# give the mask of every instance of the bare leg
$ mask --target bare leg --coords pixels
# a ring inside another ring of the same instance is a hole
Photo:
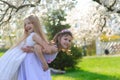
[[[43,69],[44,71],[48,70],[49,67],[43,55],[41,46],[37,44],[34,46],[35,51],[35,55],[36,53],[39,58],[42,64]]]

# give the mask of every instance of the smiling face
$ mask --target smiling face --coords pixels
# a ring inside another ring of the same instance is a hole
[[[30,20],[29,19],[25,19],[24,21],[24,25],[25,31],[27,31],[29,33],[33,32],[35,30],[33,28],[34,26]]]
[[[72,37],[69,35],[63,35],[60,40],[61,48],[64,49],[68,49],[71,45]]]

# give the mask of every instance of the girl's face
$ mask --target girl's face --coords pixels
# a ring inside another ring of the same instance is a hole
[[[65,35],[61,37],[60,43],[62,48],[64,49],[68,49],[71,45],[72,37],[69,35]]]
[[[29,19],[25,19],[24,23],[24,27],[26,31],[30,33],[34,31],[33,27],[35,26],[30,22],[30,20]]]

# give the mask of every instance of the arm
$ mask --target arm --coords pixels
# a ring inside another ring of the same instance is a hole
[[[38,56],[42,64],[43,70],[45,71],[49,68],[45,58],[43,55],[43,51],[42,53],[43,50],[47,52],[48,53],[52,52],[51,51],[48,44],[46,44],[48,43],[44,41],[39,35],[35,34],[34,34],[32,38],[33,38],[33,39],[36,43],[36,45],[34,47],[35,54]]]
[[[49,67],[44,56],[43,55],[42,49],[40,45],[36,44],[35,46],[34,44],[34,49],[35,53],[39,58],[42,64],[43,69],[44,71],[48,70]]]
[[[34,52],[34,47],[32,46],[28,46],[20,48],[25,52],[27,53]]]
[[[30,46],[29,46],[22,48],[22,50],[28,53],[31,52],[33,52],[37,55],[41,62],[43,70],[45,71],[48,70],[49,67],[47,63],[45,58],[44,58],[41,46],[38,44],[34,45],[34,47]]]
[[[50,53],[49,51],[49,53],[45,51],[42,49],[41,48],[42,52],[42,53],[49,54],[53,54],[57,52],[58,52],[58,48],[54,46],[49,46],[49,47],[51,51]],[[33,52],[35,52],[35,45],[34,47],[30,46],[25,46],[27,47],[22,48],[23,51],[28,53]],[[37,43],[36,45],[38,45]],[[39,44],[39,46],[40,46],[40,45]]]
[[[58,48],[54,45],[52,45],[50,46],[51,52],[52,53],[46,53],[49,54],[56,54],[54,53],[58,52]]]
[[[44,41],[38,34],[34,34],[33,36],[33,40],[42,47],[45,52],[47,53],[51,53],[50,47],[47,42]]]
[[[34,34],[33,37],[32,37],[34,41],[42,47],[42,52],[48,54],[53,54],[57,52],[58,52],[58,48],[54,46],[54,44],[49,45],[51,44],[48,45],[45,41],[40,38],[42,37],[40,37],[36,34]],[[28,46],[23,48],[22,49],[22,50],[29,53],[30,52],[35,52],[34,47]]]

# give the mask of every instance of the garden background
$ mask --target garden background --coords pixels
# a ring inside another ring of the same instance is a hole
[[[16,43],[23,34],[23,19],[27,16],[31,14],[34,14],[38,16],[41,22],[42,27],[49,40],[52,40],[53,36],[58,32],[64,29],[68,29],[72,32],[74,37],[71,49],[70,50],[69,54],[65,54],[67,53],[61,51],[54,62],[48,66],[60,70],[67,72],[63,74],[52,74],[52,79],[55,80],[61,80],[59,79],[68,80],[116,80],[120,80],[120,69],[119,71],[120,65],[119,63],[120,59],[120,7],[120,1],[118,0],[83,0],[31,0],[0,0],[0,52],[0,56],[4,55],[5,52],[12,46]]]

